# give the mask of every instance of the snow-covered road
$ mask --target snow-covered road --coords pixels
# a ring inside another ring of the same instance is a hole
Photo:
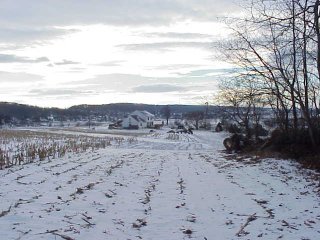
[[[138,137],[138,141],[133,143],[42,162],[15,167],[0,171],[0,239],[121,239],[209,239],[320,239],[320,217],[319,182],[314,178],[315,174],[299,169],[298,165],[289,161],[271,160],[247,164],[247,161],[226,160],[222,145],[223,133],[197,132],[193,135],[180,135],[178,139],[163,132],[142,137]]]

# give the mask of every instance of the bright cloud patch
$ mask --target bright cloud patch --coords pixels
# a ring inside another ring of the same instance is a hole
[[[171,85],[167,84],[156,84],[154,85],[144,85],[136,87],[135,87],[131,90],[134,92],[154,93],[163,92],[172,92],[181,91],[185,90],[185,88],[180,86]]]
[[[65,107],[81,103],[101,104],[111,102],[150,102],[150,98],[155,104],[186,103],[197,104],[196,100],[216,91],[219,76],[226,77],[230,68],[214,57],[214,46],[216,42],[228,36],[226,28],[216,17],[237,13],[238,7],[235,0],[220,1],[216,0],[173,0],[155,1],[143,0],[133,1],[129,0],[67,1],[36,0],[32,1],[23,0],[3,1],[0,11],[0,68],[1,82],[5,84],[0,97],[0,101],[14,101],[45,106],[54,106]],[[68,96],[63,101],[60,96]]]

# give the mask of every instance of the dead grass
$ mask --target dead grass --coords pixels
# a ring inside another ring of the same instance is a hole
[[[136,138],[132,137],[128,139],[124,139],[123,137],[113,137],[109,136],[99,137],[80,135],[75,135],[59,133],[40,132],[25,130],[0,130],[0,170],[12,166],[25,164],[37,161],[50,160],[63,157],[67,154],[75,154],[88,151],[93,151],[97,149],[105,148],[113,144],[120,145],[126,140],[127,140],[130,145],[136,142]]]
[[[271,150],[266,149],[264,150],[244,150],[234,155],[229,155],[231,156],[226,158],[228,158],[237,159],[235,160],[251,159],[251,162],[254,163],[270,158],[279,159],[287,159],[294,160],[301,164],[302,167],[308,169],[315,170],[319,172],[320,172],[320,153],[315,153],[311,154],[311,153],[302,154],[301,156],[297,157],[296,157],[289,152],[285,151],[286,150],[281,151]]]

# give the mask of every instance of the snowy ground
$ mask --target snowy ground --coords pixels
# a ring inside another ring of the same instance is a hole
[[[260,162],[249,159],[241,161],[229,159],[223,151],[222,140],[225,133],[197,132],[193,135],[170,135],[164,132],[156,133],[139,136],[136,142],[52,160],[14,167],[0,171],[0,239],[142,239],[203,239],[320,239],[320,213],[319,182],[316,178],[316,173],[301,169],[294,162],[269,159]]]

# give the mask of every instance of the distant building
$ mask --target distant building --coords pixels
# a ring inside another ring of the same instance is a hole
[[[157,120],[159,119],[153,121],[153,128],[158,129],[162,128],[164,125],[164,121],[162,120]]]
[[[109,127],[107,128],[112,129],[117,129],[122,127],[123,120],[117,120],[116,122],[109,124]]]
[[[153,128],[153,122],[155,118],[155,116],[147,111],[138,111],[136,110],[129,115],[124,118],[122,123],[122,127],[124,128],[131,129],[149,128]]]

